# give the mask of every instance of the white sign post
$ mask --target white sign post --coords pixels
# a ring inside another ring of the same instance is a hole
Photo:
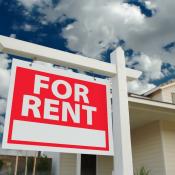
[[[8,37],[0,36],[0,51],[19,56],[35,59],[55,64],[87,71],[93,72],[97,74],[104,75],[108,76],[112,78],[113,96],[113,117],[114,121],[113,125],[114,143],[114,168],[113,175],[133,175],[132,158],[131,145],[130,136],[129,113],[128,107],[127,86],[127,82],[126,78],[129,80],[133,80],[138,78],[141,74],[141,72],[127,68],[125,67],[125,63],[123,51],[120,48],[112,53],[111,60],[112,64],[76,55],[57,50],[34,44]],[[77,170],[77,174],[81,172]]]
[[[130,128],[129,113],[128,100],[127,83],[126,74],[125,63],[125,59],[123,50],[120,47],[111,54],[111,63],[115,64],[116,65],[117,73],[112,79],[112,100],[113,122],[113,129],[114,151],[114,168],[113,175],[133,175],[132,153],[131,148]]]

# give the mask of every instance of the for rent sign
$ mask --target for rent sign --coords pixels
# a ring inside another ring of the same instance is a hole
[[[109,91],[109,85],[107,81],[99,78],[95,79],[91,77],[84,75],[54,68],[45,67],[34,64],[31,66],[28,62],[14,60],[13,63],[12,68],[10,85],[5,123],[3,142],[3,148],[33,150],[64,152],[97,154],[113,154],[112,132]]]

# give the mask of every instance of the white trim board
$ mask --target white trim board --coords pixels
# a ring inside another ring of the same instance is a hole
[[[175,105],[174,104],[166,103],[155,101],[143,99],[132,97],[128,97],[128,101],[131,102],[133,102],[141,104],[149,105],[158,107],[163,108],[174,109],[175,111]]]

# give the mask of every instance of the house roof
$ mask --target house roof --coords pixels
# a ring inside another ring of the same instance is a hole
[[[143,94],[143,96],[148,96],[158,91],[166,88],[171,86],[175,85],[175,79],[169,81],[165,83],[164,83],[159,86],[152,89]]]

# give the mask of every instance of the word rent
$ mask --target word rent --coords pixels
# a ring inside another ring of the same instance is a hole
[[[29,113],[33,113],[34,118],[40,118],[57,121],[62,120],[60,121],[66,122],[70,120],[71,120],[75,123],[80,123],[81,121],[81,110],[84,110],[86,114],[86,124],[88,125],[92,125],[93,123],[93,113],[97,111],[97,108],[93,106],[88,105],[89,101],[88,96],[89,90],[85,85],[79,84],[74,83],[74,87],[68,82],[64,80],[58,79],[52,82],[51,81],[49,77],[41,75],[35,75],[34,83],[33,92],[34,95],[31,95],[27,94],[23,95],[22,110],[21,115],[24,117],[30,117]],[[50,89],[55,98],[54,99],[46,98],[42,101],[39,97],[39,95]],[[69,98],[73,98],[73,104],[69,102]],[[44,106],[42,113],[41,111],[41,106]],[[81,103],[80,105],[80,100],[82,100],[83,104]]]

